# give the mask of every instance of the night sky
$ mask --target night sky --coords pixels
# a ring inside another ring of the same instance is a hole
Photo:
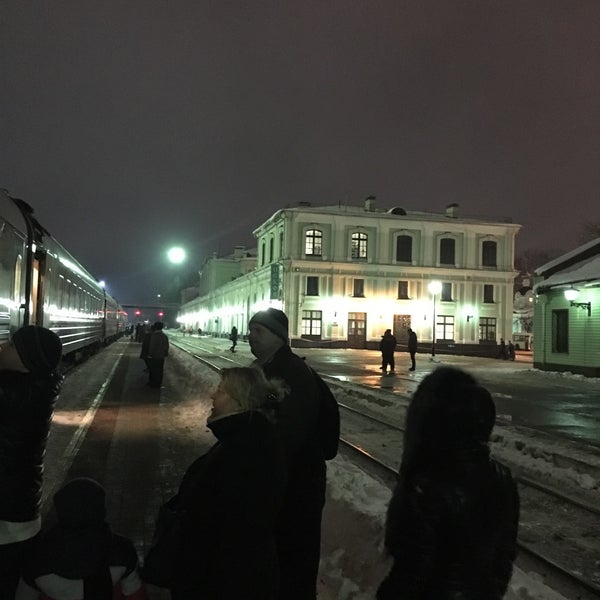
[[[516,250],[568,250],[578,245],[585,222],[600,222],[600,0],[370,0],[266,1],[0,0],[0,187],[32,204],[41,223],[124,304],[152,302],[173,280],[177,271],[165,263],[165,249],[177,242],[188,248],[190,273],[214,252],[229,254],[235,245],[254,246],[252,230],[283,206],[306,200],[317,204],[362,203],[366,195],[376,195],[378,207],[442,211],[448,203],[457,202],[463,214],[509,218],[523,225]]]

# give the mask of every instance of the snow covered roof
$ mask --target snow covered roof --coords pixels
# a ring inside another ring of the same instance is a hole
[[[536,293],[545,289],[575,284],[600,284],[600,237],[587,243],[549,262],[535,270],[535,276],[544,277],[533,286]]]

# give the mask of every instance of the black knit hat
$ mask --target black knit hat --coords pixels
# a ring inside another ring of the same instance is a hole
[[[48,375],[58,367],[62,356],[62,344],[60,338],[52,331],[43,327],[32,325],[27,325],[17,330],[12,337],[12,341],[23,364],[29,372],[38,375]]]
[[[255,323],[257,323],[265,327],[283,340],[287,345],[288,341],[288,319],[283,311],[273,308],[269,308],[258,312],[250,319],[249,326]]]
[[[90,478],[80,477],[70,481],[55,494],[53,500],[58,520],[61,526],[71,528],[77,528],[104,523],[106,516],[105,497],[105,490],[98,482]]]

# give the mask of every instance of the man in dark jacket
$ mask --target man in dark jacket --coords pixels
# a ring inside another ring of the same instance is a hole
[[[326,471],[324,455],[317,433],[319,418],[319,395],[315,379],[304,360],[292,352],[288,342],[288,318],[282,311],[272,308],[254,314],[249,323],[249,342],[252,353],[257,357],[256,363],[269,379],[277,378],[283,380],[289,389],[281,404],[277,425],[286,451],[288,479],[282,512],[277,533],[278,554],[280,566],[280,599],[285,600],[310,600],[316,598],[316,583],[320,558],[321,520],[325,499]]]
[[[34,325],[22,327],[13,334],[11,341],[0,347],[0,598],[13,598],[22,567],[24,554],[41,527],[40,511],[43,477],[43,458],[54,406],[60,387],[61,377],[56,371],[62,357],[62,344],[57,335],[48,329]]]
[[[382,355],[382,364],[381,371],[386,375],[388,364],[390,368],[390,374],[394,374],[395,366],[394,353],[397,343],[395,336],[393,336],[390,329],[387,329],[381,339],[379,348]]]
[[[147,354],[145,360],[147,364],[149,373],[149,379],[148,386],[155,388],[160,388],[162,384],[164,371],[164,363],[169,351],[169,342],[168,337],[163,333],[163,322],[157,322],[152,326],[153,330],[150,335],[147,348]]]
[[[415,357],[417,350],[418,345],[416,333],[410,328],[408,328],[408,351],[410,355],[411,360],[411,364],[410,371],[414,371],[416,366]]]

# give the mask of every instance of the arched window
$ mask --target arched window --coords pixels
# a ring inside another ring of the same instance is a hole
[[[482,246],[482,265],[486,266],[497,267],[497,243],[494,241],[483,241]]]
[[[367,259],[367,245],[368,237],[366,233],[358,232],[354,232],[351,237],[351,255],[352,259]]]
[[[455,240],[451,238],[442,238],[440,241],[440,264],[449,265],[455,265]]]
[[[322,241],[323,235],[321,230],[315,229],[308,229],[305,234],[305,254],[313,256],[322,256]]]
[[[396,246],[396,261],[401,262],[412,262],[412,237],[408,235],[401,235],[397,237]]]
[[[263,241],[261,245],[261,265],[262,267],[265,263],[266,257],[266,243]]]
[[[274,246],[274,239],[272,236],[269,241],[269,258],[268,260],[270,264],[273,260]]]

